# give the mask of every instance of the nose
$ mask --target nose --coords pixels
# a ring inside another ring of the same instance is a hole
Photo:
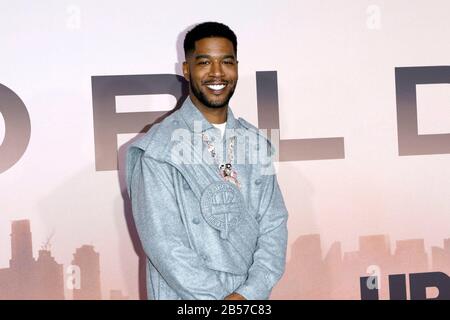
[[[215,77],[219,76],[223,76],[224,75],[222,66],[220,62],[216,61],[215,61],[211,63],[210,74],[210,76],[215,76]]]

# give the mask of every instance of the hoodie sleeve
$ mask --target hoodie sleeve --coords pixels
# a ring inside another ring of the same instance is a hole
[[[285,268],[286,258],[287,238],[288,234],[287,229],[287,223],[288,213],[275,174],[265,176],[265,182],[263,195],[261,199],[259,211],[261,218],[259,226],[259,235],[256,250],[253,256],[253,263],[249,269],[247,280],[235,291],[249,300],[259,300],[268,299],[273,288],[279,280],[284,272]]]

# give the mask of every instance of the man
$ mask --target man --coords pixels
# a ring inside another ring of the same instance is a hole
[[[225,299],[229,300],[268,299],[272,289],[284,272],[287,240],[287,212],[269,156],[274,154],[274,148],[259,130],[241,118],[235,119],[228,103],[234,92],[238,78],[237,41],[234,32],[224,25],[216,22],[207,22],[196,26],[185,36],[184,47],[186,60],[183,64],[184,77],[189,83],[189,94],[181,108],[153,127],[142,137],[130,145],[127,154],[127,182],[134,218],[140,239],[147,256],[147,289],[149,299]],[[255,154],[262,155],[256,159]]]

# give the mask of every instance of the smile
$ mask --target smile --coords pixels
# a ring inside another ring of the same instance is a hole
[[[208,87],[208,88],[214,91],[219,91],[225,88],[227,86],[224,84],[211,84],[206,86]]]

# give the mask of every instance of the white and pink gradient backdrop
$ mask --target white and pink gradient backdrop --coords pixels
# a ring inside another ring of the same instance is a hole
[[[427,252],[433,246],[442,246],[443,239],[450,238],[450,154],[398,156],[394,67],[450,65],[450,4],[447,0],[415,1],[408,0],[246,1],[207,2],[203,1],[19,1],[9,2],[2,0],[0,4],[0,83],[14,91],[25,103],[31,118],[31,138],[26,152],[14,166],[0,175],[0,268],[7,268],[10,255],[10,224],[12,220],[30,219],[35,257],[40,246],[53,231],[52,253],[58,262],[68,266],[76,249],[83,244],[93,244],[100,255],[103,297],[108,297],[110,289],[119,289],[131,298],[138,298],[138,259],[131,242],[123,212],[123,200],[117,171],[95,171],[95,164],[91,76],[174,73],[181,74],[180,34],[188,27],[198,22],[213,20],[227,23],[238,35],[239,83],[231,103],[234,113],[257,125],[256,71],[278,71],[278,80],[281,139],[335,137],[345,137],[345,159],[283,162],[279,166],[279,180],[289,212],[289,246],[301,235],[320,234],[324,255],[333,242],[340,241],[344,252],[357,251],[359,236],[380,234],[389,235],[392,251],[396,240],[423,238]],[[450,84],[417,86],[419,133],[450,133]],[[144,97],[118,101],[123,111],[155,111],[171,101],[149,103]],[[135,135],[119,135],[119,147]],[[4,137],[5,125],[0,115],[0,142]]]

